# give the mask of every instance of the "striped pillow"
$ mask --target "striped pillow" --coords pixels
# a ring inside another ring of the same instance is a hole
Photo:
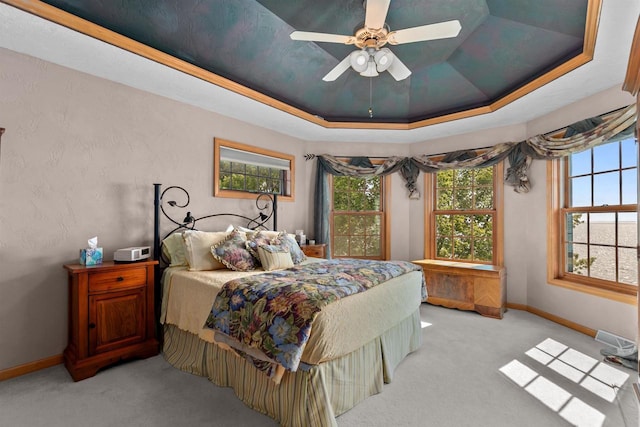
[[[284,247],[275,245],[260,245],[258,248],[258,253],[262,266],[265,271],[269,271],[289,268],[294,266],[294,264],[288,249]]]

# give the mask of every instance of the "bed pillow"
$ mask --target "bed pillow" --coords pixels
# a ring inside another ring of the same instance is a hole
[[[294,266],[294,264],[288,249],[284,247],[276,245],[259,245],[257,250],[262,266],[265,271],[270,271],[289,268]]]
[[[184,240],[183,233],[174,233],[167,237],[162,242],[162,251],[165,258],[169,263],[169,266],[173,267],[178,266],[189,266],[186,257],[186,250]]]
[[[239,231],[247,233],[249,232],[253,232],[255,230],[252,230],[252,229],[240,226],[235,226],[230,224],[227,228],[226,231],[229,232],[233,231],[235,229],[239,230]]]
[[[247,238],[246,243],[246,248],[259,262],[260,260],[257,248],[262,245],[269,245],[273,239],[277,237],[278,233],[270,231],[261,230],[259,231],[253,231],[246,234]]]
[[[288,249],[291,255],[294,264],[298,264],[303,261],[307,259],[304,253],[298,244],[292,236],[285,231],[281,231],[276,238],[271,241],[271,244],[275,245],[279,245]]]
[[[222,241],[210,247],[210,251],[214,258],[230,269],[237,271],[247,271],[254,270],[258,265],[258,261],[246,248],[246,238],[245,234],[235,229]]]
[[[225,268],[224,264],[215,259],[211,253],[211,247],[225,240],[230,233],[224,232],[207,232],[191,230],[183,232],[186,259],[189,266],[189,270],[194,271],[200,271],[215,270]]]

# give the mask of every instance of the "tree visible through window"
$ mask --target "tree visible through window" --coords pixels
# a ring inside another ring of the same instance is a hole
[[[434,220],[435,258],[444,259],[466,260],[487,263],[492,263],[494,259],[494,228],[495,220],[494,187],[494,167],[467,170],[463,169],[442,171],[436,173],[435,192],[435,204],[433,212]]]
[[[378,259],[384,259],[384,205],[383,201],[384,179],[379,177],[332,176],[332,183],[332,253],[333,257],[352,257]]]

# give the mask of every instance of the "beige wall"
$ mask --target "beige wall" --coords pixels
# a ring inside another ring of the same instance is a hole
[[[508,140],[521,140],[532,133],[550,130],[631,102],[617,89],[581,106],[533,123],[490,130],[470,135],[409,145],[310,143],[6,50],[0,49],[0,127],[5,127],[0,156],[0,370],[63,353],[67,338],[67,283],[62,264],[76,262],[78,250],[85,246],[87,238],[97,235],[108,259],[116,248],[152,243],[153,182],[182,186],[190,190],[193,214],[221,211],[253,211],[253,202],[212,198],[213,137],[219,137],[296,155],[296,201],[280,204],[279,229],[305,229],[310,237],[313,219],[311,212],[315,161],[304,161],[305,153],[378,156],[435,153],[461,148],[485,146]],[[546,258],[545,170],[543,162],[534,163],[531,173],[534,189],[527,196],[505,191],[505,224],[509,301],[527,304],[595,329],[606,329],[625,336],[635,336],[633,307],[547,285],[544,274]],[[422,258],[423,239],[424,189],[420,179],[421,200],[408,200],[402,180],[396,174],[392,178],[391,258],[408,260]]]
[[[252,126],[199,109],[9,51],[0,49],[0,126],[7,129],[2,139],[0,170],[0,370],[62,353],[67,343],[67,283],[63,264],[77,262],[78,250],[86,246],[87,238],[97,235],[108,260],[117,248],[151,244],[153,228],[153,183],[182,186],[189,189],[193,214],[217,212],[253,212],[253,201],[212,198],[213,137],[218,137],[295,154],[298,180],[304,181],[307,164],[303,161],[304,143],[300,140]],[[295,202],[280,202],[279,227],[291,230],[306,227],[306,192],[302,184]]]

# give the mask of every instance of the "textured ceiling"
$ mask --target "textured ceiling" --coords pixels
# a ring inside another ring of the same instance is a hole
[[[322,77],[355,48],[339,44],[292,41],[288,35],[295,30],[350,35],[363,24],[365,13],[361,0],[331,1],[303,0],[293,1],[271,0],[145,0],[132,1],[47,0],[48,4],[196,66],[309,114],[333,122],[371,122],[368,111],[371,102],[375,121],[383,123],[410,123],[490,105],[583,52],[588,0],[392,0],[386,22],[394,30],[455,19],[461,21],[462,29],[456,38],[389,46],[413,73],[407,80],[396,81],[386,72],[370,80],[350,69],[334,82],[323,82]]]

